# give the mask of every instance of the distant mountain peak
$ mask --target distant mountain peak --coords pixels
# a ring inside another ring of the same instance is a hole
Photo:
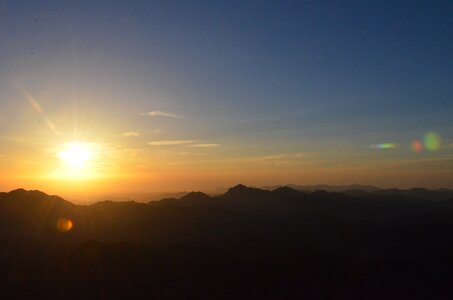
[[[238,184],[235,186],[230,188],[229,191],[234,190],[246,190],[250,188],[242,184]]]
[[[210,200],[211,198],[210,196],[202,192],[197,192],[193,191],[189,193],[181,198],[180,199],[180,200],[185,201],[202,200]]]
[[[33,190],[35,191],[29,191],[22,188],[18,188],[20,189],[16,189],[9,192],[8,194],[13,195],[22,195],[31,194],[35,194],[48,195],[44,193],[39,191]]]
[[[282,186],[273,190],[272,193],[284,196],[295,197],[293,196],[298,196],[302,194],[302,192],[287,186]]]
[[[260,189],[248,187],[242,184],[239,184],[235,186],[228,189],[228,191],[224,194],[232,194],[245,193],[253,191],[261,191]]]
[[[10,196],[15,197],[25,197],[25,196],[29,197],[31,196],[35,198],[57,198],[63,200],[63,199],[57,196],[52,196],[45,193],[41,191],[37,190],[26,190],[22,188],[18,188],[20,189],[13,190],[8,193]]]
[[[223,197],[233,199],[244,199],[249,197],[252,198],[259,198],[263,196],[266,196],[272,192],[269,191],[251,187],[248,187],[242,184],[239,184],[229,189],[226,193],[221,196]]]
[[[41,191],[37,190],[26,190],[22,188],[13,190],[8,193],[2,193],[0,201],[3,204],[8,205],[12,205],[16,207],[20,207],[22,209],[36,209],[36,207],[72,207],[77,206],[72,203],[58,196],[53,195],[49,195]]]
[[[286,186],[281,186],[277,188],[273,191],[296,191],[297,193],[297,190],[293,188]]]
[[[9,192],[10,193],[14,194],[15,193],[24,193],[28,191],[22,188],[18,188],[20,189],[16,189]]]

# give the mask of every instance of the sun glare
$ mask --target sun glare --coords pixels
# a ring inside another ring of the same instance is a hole
[[[94,157],[94,153],[92,148],[90,144],[86,143],[75,142],[71,142],[64,145],[61,151],[59,151],[57,155],[65,164],[71,168],[76,169],[81,169],[87,166],[87,165]]]
[[[61,180],[79,181],[81,180],[85,181],[101,177],[103,161],[105,162],[105,153],[103,146],[100,144],[88,142],[73,141],[63,144],[54,150],[54,155],[59,161],[59,166],[49,175],[53,178]]]

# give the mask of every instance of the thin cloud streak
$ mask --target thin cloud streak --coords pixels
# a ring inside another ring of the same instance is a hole
[[[167,146],[184,145],[193,143],[193,140],[164,140],[162,141],[156,141],[148,142],[147,144],[151,146]]]
[[[123,137],[135,137],[140,136],[140,133],[131,131],[129,132],[125,132],[123,133]]]
[[[220,147],[220,144],[207,143],[205,144],[197,144],[189,145],[189,147],[203,148],[207,148]]]
[[[139,114],[143,116],[158,117],[176,118],[180,119],[185,117],[184,116],[178,115],[174,113],[170,112],[161,111],[157,110],[158,111],[152,111],[145,113],[143,113]]]

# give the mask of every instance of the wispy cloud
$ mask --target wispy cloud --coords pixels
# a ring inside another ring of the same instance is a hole
[[[205,148],[219,147],[221,145],[219,144],[209,143],[205,143],[203,144],[195,144],[189,145],[190,147]]]
[[[178,115],[174,113],[170,112],[161,111],[157,110],[158,111],[152,111],[144,113],[139,114],[143,116],[157,117],[161,117],[176,118],[184,118],[184,116]]]
[[[127,132],[125,132],[123,133],[123,137],[135,137],[140,136],[140,133],[131,131]]]
[[[208,155],[208,153],[198,152],[170,152],[169,155],[182,156],[189,156],[189,155],[193,157],[194,156],[203,156]]]
[[[184,145],[193,143],[193,140],[164,140],[160,141],[154,141],[148,142],[148,145],[153,146],[169,146],[180,145]]]

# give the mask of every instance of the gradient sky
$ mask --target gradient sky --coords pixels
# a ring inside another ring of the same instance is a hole
[[[58,193],[87,192],[136,192],[210,189],[240,183],[252,185],[294,184],[373,184],[385,187],[453,187],[453,2],[449,1],[0,1],[0,191],[20,187]],[[69,142],[87,143],[95,156],[86,168],[74,175],[64,167],[57,154]]]

